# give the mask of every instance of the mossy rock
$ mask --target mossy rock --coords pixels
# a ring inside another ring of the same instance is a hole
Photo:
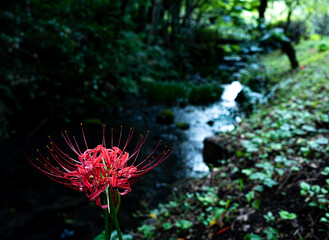
[[[168,109],[167,109],[163,111],[156,117],[156,121],[159,123],[164,124],[172,124],[174,121],[174,112],[172,110]]]
[[[189,124],[185,122],[180,122],[176,124],[177,127],[183,130],[187,130],[189,128]]]

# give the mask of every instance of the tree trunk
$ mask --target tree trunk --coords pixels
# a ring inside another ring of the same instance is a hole
[[[290,42],[282,41],[280,41],[281,47],[283,52],[288,56],[292,69],[295,69],[299,67],[299,64],[297,59],[296,56],[295,50]]]
[[[260,0],[260,4],[258,8],[259,15],[258,24],[258,28],[261,29],[261,24],[265,22],[265,12],[268,4],[268,0]]]
[[[159,22],[160,12],[161,4],[159,0],[155,0],[153,1],[152,14],[152,19],[151,26],[148,39],[148,44],[149,46],[156,35],[158,27]]]
[[[259,15],[259,19],[264,19],[265,17],[265,12],[268,4],[268,0],[260,0],[260,5],[258,9]]]
[[[185,3],[185,14],[182,24],[183,27],[187,26],[188,27],[190,23],[191,8],[190,7],[190,0],[186,0]]]
[[[172,10],[171,12],[172,16],[171,23],[171,39],[174,40],[177,33],[179,33],[179,24],[180,14],[181,0],[172,0],[171,5]]]
[[[289,10],[288,11],[286,23],[284,29],[285,34],[287,35],[287,33],[288,33],[291,21],[292,11],[293,13],[293,9],[290,5],[289,7]]]

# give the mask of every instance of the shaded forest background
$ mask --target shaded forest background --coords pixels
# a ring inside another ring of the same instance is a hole
[[[76,0],[54,1],[24,0],[26,1],[7,1],[2,4],[0,15],[1,34],[0,39],[1,50],[0,79],[0,135],[4,138],[14,138],[23,135],[29,135],[46,123],[52,121],[67,123],[77,120],[101,118],[118,107],[125,98],[142,94],[147,84],[162,81],[177,81],[190,80],[196,74],[210,78],[218,77],[219,82],[225,82],[225,78],[217,67],[224,57],[264,47],[263,42],[267,43],[264,50],[293,42],[298,43],[301,38],[308,38],[310,33],[328,34],[328,26],[324,24],[328,18],[324,1],[301,1],[293,0],[279,1],[285,5],[283,17],[271,22],[265,21],[265,12],[268,7],[278,1],[257,0],[243,1],[186,0],[164,1],[158,0],[118,1],[96,0]],[[293,18],[297,6],[303,13],[302,18]],[[296,59],[291,59],[295,61],[293,68],[298,66]]]

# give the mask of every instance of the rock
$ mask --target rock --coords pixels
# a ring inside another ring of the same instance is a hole
[[[239,105],[240,109],[242,109],[247,115],[251,113],[254,109],[254,107],[258,104],[263,103],[267,100],[265,98],[262,94],[255,92],[254,92],[248,87],[244,86],[235,99],[235,100]]]
[[[163,111],[156,117],[156,121],[159,123],[164,124],[172,124],[174,121],[174,114],[172,110],[168,109]]]
[[[248,93],[243,89],[238,93],[238,94],[235,100],[237,102],[240,104],[245,102],[250,101]]]
[[[181,123],[177,123],[176,126],[181,129],[184,130],[190,129],[189,128],[189,124],[185,122],[179,122]]]
[[[212,120],[210,120],[206,123],[210,126],[213,126],[214,125],[214,121]]]
[[[203,157],[204,161],[207,165],[212,164],[214,165],[217,164],[217,161],[229,157],[229,152],[225,147],[221,140],[218,136],[212,136],[214,137],[209,137],[204,140]]]

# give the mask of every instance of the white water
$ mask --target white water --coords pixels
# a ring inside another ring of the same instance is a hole
[[[202,151],[203,147],[203,142],[206,137],[212,136],[217,132],[230,131],[234,129],[234,122],[240,121],[240,117],[233,116],[232,112],[237,111],[237,107],[234,100],[243,87],[239,82],[236,81],[228,85],[224,85],[224,91],[222,95],[221,100],[205,107],[203,106],[188,106],[182,109],[178,107],[174,108],[175,118],[175,123],[184,122],[189,124],[191,127],[183,132],[185,136],[180,142],[177,147],[178,155],[185,166],[186,171],[184,175],[191,176],[199,176],[210,171],[209,169],[203,161]],[[213,125],[211,127],[208,123],[209,121],[213,121]]]

